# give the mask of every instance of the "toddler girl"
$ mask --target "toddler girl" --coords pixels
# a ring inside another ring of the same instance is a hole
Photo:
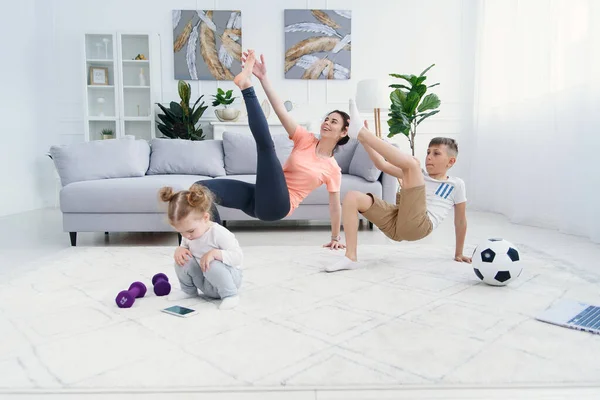
[[[190,189],[176,192],[170,187],[163,187],[159,192],[161,200],[168,203],[168,216],[169,222],[182,236],[181,245],[176,248],[174,256],[175,262],[175,270],[179,280],[182,293],[174,293],[168,298],[174,300],[198,296],[198,288],[205,296],[222,299],[219,309],[232,309],[239,303],[238,291],[242,280],[241,266],[243,258],[243,253],[235,236],[228,230],[222,226],[211,221],[209,211],[213,204],[213,195],[209,190],[195,183]]]

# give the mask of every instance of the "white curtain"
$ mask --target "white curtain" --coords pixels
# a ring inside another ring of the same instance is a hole
[[[501,213],[516,223],[553,228],[568,233],[585,236],[600,243],[600,0],[484,0],[480,5],[476,65],[473,131],[469,148],[470,156],[469,197],[475,208]]]

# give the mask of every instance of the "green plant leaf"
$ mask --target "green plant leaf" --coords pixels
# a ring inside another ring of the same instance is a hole
[[[217,91],[218,94],[223,95],[226,93],[220,88],[218,88]]]
[[[178,91],[182,104],[187,105],[189,105],[189,103],[191,92],[191,86],[183,80],[179,80],[178,83]]]
[[[398,89],[395,89],[390,95],[390,101],[391,99],[393,105],[396,105],[402,108],[404,103],[406,99],[406,94],[402,91]]]
[[[403,135],[408,136],[410,128],[400,123],[392,122],[388,121],[389,129],[389,133],[394,135],[400,133],[405,134]]]
[[[390,76],[401,79],[403,79],[409,82],[409,83],[413,83],[411,81],[411,79],[415,77],[414,75],[410,75],[396,74],[390,74]]]
[[[428,67],[422,72],[421,73],[419,76],[424,76],[427,71],[428,73],[428,70],[432,68],[435,64],[433,64]]]
[[[413,91],[412,91],[407,94],[406,99],[406,100],[403,105],[404,110],[405,114],[409,115],[409,116],[414,114],[421,98],[421,96],[417,93]]]
[[[418,111],[421,112],[432,109],[434,109],[440,106],[441,102],[436,94],[432,93],[431,93],[426,96],[425,97],[421,103],[418,108]]]
[[[226,93],[226,98],[231,98],[233,91],[234,90],[228,90]]]
[[[421,84],[413,86],[413,87],[412,91],[417,93],[419,96],[419,101],[421,100],[422,96],[426,93],[427,89],[427,88],[425,85]]]
[[[434,87],[440,85],[440,83],[434,83],[436,84],[429,85],[428,88]]]
[[[405,85],[401,84],[392,84],[388,86],[397,89],[403,89],[410,90],[411,88]]]
[[[196,109],[192,115],[192,122],[195,126],[198,121],[200,117],[201,117],[208,107],[206,106],[202,106],[197,109],[197,111]]]
[[[441,110],[435,110],[425,114],[420,114],[421,118],[417,120],[417,123],[415,124],[419,125],[422,121],[431,116],[436,114]]]
[[[172,101],[170,104],[170,110],[175,118],[178,119],[183,118],[183,110],[180,104],[177,103]]]

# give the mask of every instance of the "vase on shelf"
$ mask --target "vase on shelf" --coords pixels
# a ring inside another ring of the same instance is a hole
[[[108,44],[110,41],[111,40],[107,38],[103,38],[102,41],[104,42],[105,52],[105,59],[109,59],[108,52]]]
[[[142,68],[140,68],[139,79],[139,86],[146,86],[146,79],[144,73],[144,69]]]
[[[105,116],[103,108],[103,104],[105,103],[105,98],[103,97],[99,97],[97,98],[97,102],[99,105],[99,112],[98,116],[103,117]]]
[[[237,121],[241,113],[242,112],[238,109],[230,108],[224,108],[220,109],[216,109],[214,110],[217,117],[221,122],[233,122]]]

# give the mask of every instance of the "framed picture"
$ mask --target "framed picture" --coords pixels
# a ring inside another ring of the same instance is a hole
[[[242,15],[240,10],[172,10],[173,30],[174,76],[176,80],[232,80],[242,69],[241,63],[242,45]]]
[[[90,67],[90,71],[89,76],[90,81],[89,84],[92,85],[108,85],[108,67]]]
[[[285,79],[312,79],[335,80],[350,80],[351,72],[351,10],[309,9],[311,10],[285,9],[284,14],[285,56],[285,66],[284,73]]]

